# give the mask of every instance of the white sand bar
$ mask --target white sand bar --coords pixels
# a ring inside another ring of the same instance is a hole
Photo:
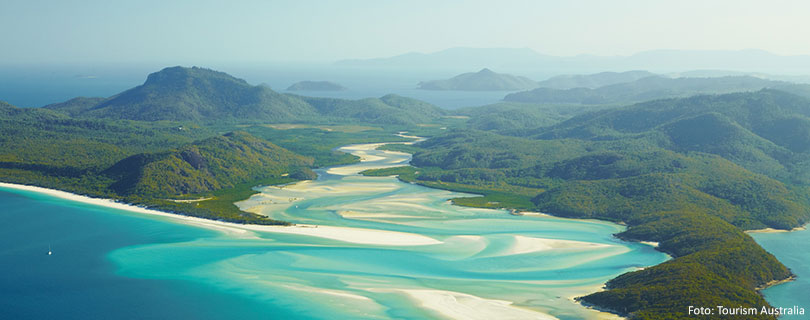
[[[513,245],[504,253],[511,255],[530,253],[535,252],[554,249],[588,249],[609,247],[609,245],[596,243],[570,240],[549,239],[543,238],[528,237],[519,235],[515,235]]]
[[[405,293],[412,299],[419,303],[423,307],[431,310],[451,319],[487,320],[496,319],[502,320],[523,319],[541,319],[545,320],[557,318],[547,314],[531,310],[513,306],[511,301],[488,299],[458,292],[435,290],[409,289],[400,290]]]

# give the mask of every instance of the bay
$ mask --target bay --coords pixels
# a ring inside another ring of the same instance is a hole
[[[299,224],[298,228],[251,228],[229,225],[246,232],[233,233],[171,217],[146,215],[82,204],[24,191],[0,192],[3,214],[2,240],[7,244],[0,253],[0,264],[7,266],[2,279],[2,312],[34,319],[61,318],[187,318],[302,319],[368,318],[372,319],[479,318],[510,315],[519,318],[552,318],[567,319],[604,318],[613,316],[582,307],[571,298],[599,290],[603,283],[619,274],[665,261],[668,257],[648,245],[620,241],[611,236],[624,228],[607,222],[564,219],[541,215],[512,216],[505,211],[452,206],[447,199],[466,195],[400,182],[394,177],[366,177],[357,174],[360,170],[408,164],[408,154],[374,150],[375,145],[357,145],[342,148],[365,159],[359,164],[322,169],[318,180],[279,187],[259,187],[260,193],[238,204],[241,208]],[[47,256],[48,243],[55,255]]]
[[[805,248],[810,241],[810,230],[798,230],[791,232],[757,233],[750,234],[762,247],[772,254],[796,275],[796,280],[769,287],[761,292],[768,302],[775,307],[790,308],[797,306],[805,309],[805,315],[784,315],[779,319],[804,319],[810,311],[810,295],[806,294],[810,291],[810,252]]]

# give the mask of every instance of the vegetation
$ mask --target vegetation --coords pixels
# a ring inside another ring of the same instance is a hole
[[[314,107],[320,116],[329,119],[350,119],[370,123],[396,125],[413,125],[433,122],[445,114],[445,111],[425,102],[392,94],[378,98],[370,98],[358,100],[349,100],[328,98],[296,97]]]
[[[427,123],[445,113],[439,108],[417,100],[391,95],[376,99],[372,98],[355,101],[336,99],[312,98],[278,93],[265,86],[252,86],[245,81],[221,72],[200,68],[170,67],[149,75],[144,84],[105,99],[101,98],[81,98],[62,103],[49,105],[43,108],[56,110],[75,117],[121,119],[148,121],[170,120],[175,121],[189,121],[206,124],[239,123],[256,123],[358,121],[387,124],[406,124]]]
[[[496,132],[509,135],[522,135],[525,130],[535,129],[539,127],[549,127],[577,115],[587,112],[606,108],[611,106],[597,105],[542,104],[536,104],[513,102],[502,102],[494,104],[477,107],[463,108],[453,111],[458,115],[469,117],[465,127],[472,129]]]
[[[534,138],[554,140],[562,138],[573,138],[593,141],[643,139],[648,143],[682,153],[695,151],[715,154],[730,160],[750,170],[792,183],[807,184],[810,180],[801,181],[802,174],[807,168],[801,159],[807,159],[803,155],[810,151],[810,100],[777,90],[763,90],[758,92],[684,98],[652,101],[623,108],[610,109],[580,115],[553,126],[526,131],[521,134]]]
[[[383,150],[399,152],[407,153],[412,154],[423,150],[422,148],[409,144],[396,143],[394,144],[386,144],[381,146],[376,149],[379,150]]]
[[[810,104],[806,99],[779,91],[764,90],[756,92],[653,101],[623,108],[609,109],[582,114],[552,126],[506,133],[525,137],[515,137],[474,130],[455,130],[415,145],[411,168],[394,168],[365,172],[372,175],[398,175],[400,179],[434,187],[484,195],[453,202],[466,205],[536,210],[574,218],[596,218],[627,224],[629,229],[617,235],[623,239],[660,242],[660,249],[672,255],[674,259],[660,265],[625,274],[609,282],[607,290],[582,297],[582,301],[639,319],[676,319],[686,317],[689,305],[728,305],[760,308],[768,303],[755,291],[770,282],[788,278],[791,272],[758,245],[742,230],[765,228],[790,229],[807,223],[810,218],[810,182],[801,178],[808,159],[806,125]]]
[[[234,203],[247,199],[255,193],[254,187],[258,186],[283,184],[298,181],[288,177],[274,177],[247,183],[239,184],[232,188],[216,190],[209,194],[202,195],[203,200],[190,202],[179,202],[174,200],[158,199],[150,199],[148,200],[131,198],[127,200],[136,203],[143,204],[158,210],[222,221],[241,223],[269,225],[289,225],[288,222],[271,219],[264,216],[246,212],[240,210]]]
[[[325,81],[303,81],[295,83],[286,89],[288,91],[342,91],[347,90],[347,88],[339,84],[333,82]]]
[[[766,88],[775,88],[789,85],[784,82],[767,80],[748,76],[722,77],[712,78],[669,78],[657,76],[649,76],[632,82],[620,83],[598,87],[594,89],[583,87],[566,89],[540,88],[529,91],[514,93],[508,95],[503,99],[507,101],[530,103],[561,103],[593,105],[598,104],[624,104],[658,99],[682,97],[687,97],[700,94],[716,94],[749,91],[756,91]]]
[[[411,140],[393,136],[400,128],[374,128],[360,123],[314,124],[308,128],[280,130],[263,125],[201,125],[193,123],[161,121],[149,122],[83,118],[73,118],[61,112],[47,109],[22,109],[0,102],[0,180],[5,181],[53,188],[96,197],[110,198],[171,212],[239,223],[276,224],[284,223],[239,210],[232,202],[245,199],[255,192],[251,187],[314,178],[313,167],[351,163],[358,160],[355,156],[335,151],[338,146],[354,143]],[[371,128],[375,130],[331,130],[335,128]],[[190,202],[173,201],[201,198],[209,200]],[[220,135],[237,129],[244,131]]]
[[[767,306],[755,290],[771,281],[789,278],[790,272],[742,231],[766,227],[789,229],[807,223],[810,213],[810,100],[777,90],[659,100],[619,108],[506,103],[462,110],[457,114],[470,118],[452,117],[430,104],[394,95],[356,101],[284,95],[213,70],[174,67],[150,75],[145,84],[109,98],[79,98],[40,109],[22,109],[0,102],[0,179],[119,200],[183,214],[241,223],[284,224],[237,208],[232,202],[248,198],[256,185],[285,183],[314,177],[310,168],[354,162],[357,158],[334,150],[349,143],[408,141],[392,134],[401,131],[434,138],[414,145],[383,145],[383,149],[413,153],[413,166],[365,171],[366,175],[398,175],[400,179],[431,187],[480,194],[476,197],[452,199],[454,203],[468,206],[542,211],[570,217],[603,219],[627,224],[629,229],[617,235],[623,239],[656,241],[674,260],[620,276],[608,283],[607,290],[580,298],[584,301],[639,319],[672,319],[685,317],[686,305]],[[595,89],[543,90],[524,93],[567,103],[608,103],[751,88],[774,83],[752,78],[732,77],[709,80],[649,78]]]
[[[315,174],[308,168],[313,165],[314,159],[300,156],[266,141],[261,140],[243,132],[234,132],[200,141],[175,149],[158,153],[142,153],[125,158],[101,173],[117,180],[109,187],[118,194],[126,196],[133,195],[152,198],[166,196],[174,197],[190,194],[200,194],[216,190],[232,188],[239,184],[247,182],[288,176],[297,180],[315,179]]]
[[[446,80],[439,80],[420,82],[418,88],[426,90],[451,90],[474,91],[510,91],[531,89],[537,87],[537,83],[525,77],[496,73],[489,69],[485,68],[477,72],[465,73]]]
[[[586,75],[562,75],[553,77],[543,81],[538,82],[538,87],[544,88],[559,89],[586,88],[592,89],[609,85],[632,82],[646,77],[655,76],[655,74],[645,71],[628,71],[624,72],[604,72]]]

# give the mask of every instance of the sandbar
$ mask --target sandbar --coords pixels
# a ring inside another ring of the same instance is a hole
[[[511,301],[487,299],[463,293],[450,291],[422,289],[401,289],[397,291],[403,292],[422,306],[450,319],[488,320],[493,319],[539,319],[548,320],[557,318],[547,314],[531,310],[513,306]]]

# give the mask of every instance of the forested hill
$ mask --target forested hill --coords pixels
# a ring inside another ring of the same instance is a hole
[[[233,203],[251,196],[253,186],[276,184],[314,178],[312,158],[299,155],[272,143],[243,132],[235,132],[223,135],[216,133],[220,130],[234,130],[236,126],[223,126],[212,129],[193,124],[164,121],[150,122],[85,118],[81,120],[53,110],[38,108],[19,108],[0,102],[0,181],[52,188],[95,197],[110,198],[181,214],[242,223],[273,224],[284,223],[239,210]],[[335,155],[331,149],[344,143],[345,135],[326,133],[319,136],[310,132],[304,138],[287,132],[278,140],[286,146],[295,148],[315,157],[323,163],[344,163],[352,160]],[[272,129],[261,126],[238,126],[263,136],[272,135]],[[208,200],[192,202],[178,202],[167,199],[184,199],[203,198]]]
[[[368,99],[356,101],[331,99],[333,105],[340,104],[343,112],[325,112],[321,105],[315,106],[307,102],[318,100],[275,92],[267,86],[252,86],[245,81],[231,76],[225,73],[202,68],[170,67],[149,75],[144,84],[108,98],[79,98],[43,107],[81,118],[104,118],[149,121],[165,120],[178,121],[191,121],[205,123],[255,123],[259,122],[270,123],[311,121],[348,120],[394,124],[415,124],[419,121],[426,122],[442,115],[444,111],[439,108],[417,100],[405,98]],[[396,100],[396,104],[390,105],[385,102]],[[392,107],[398,110],[395,114],[391,114]]]
[[[449,90],[472,91],[505,91],[524,90],[537,87],[537,83],[527,78],[508,74],[497,73],[489,69],[485,68],[479,71],[461,74],[449,79],[442,80],[424,81],[418,84],[419,89],[430,90]]]
[[[760,308],[767,303],[755,290],[769,282],[788,278],[791,272],[742,231],[767,227],[790,229],[810,222],[810,151],[809,117],[810,103],[807,99],[775,90],[753,92],[662,100],[583,114],[554,126],[533,131],[522,137],[472,130],[454,130],[412,146],[414,168],[395,168],[367,172],[375,175],[398,174],[402,179],[433,187],[478,193],[484,197],[453,199],[458,204],[484,207],[503,207],[544,212],[567,217],[604,219],[628,224],[628,230],[618,235],[622,238],[660,242],[659,248],[675,257],[666,263],[623,275],[608,283],[608,290],[583,297],[583,301],[638,319],[679,319],[685,317],[689,305],[730,305]]]
[[[179,148],[157,153],[142,153],[131,156],[120,161],[102,173],[112,178],[116,181],[109,187],[119,195],[136,195],[144,197],[175,197],[191,194],[200,194],[221,189],[232,188],[238,184],[275,177],[289,176],[296,179],[313,179],[316,175],[309,169],[313,164],[313,159],[297,155],[285,149],[242,132],[234,132],[198,141]]]
[[[333,82],[327,81],[300,81],[289,86],[286,90],[289,91],[343,91],[349,89],[341,85]]]
[[[603,72],[594,74],[580,75],[559,75],[537,83],[538,87],[544,88],[559,89],[586,88],[596,88],[621,83],[633,82],[646,77],[655,76],[655,74],[647,71],[627,71],[625,72]]]
[[[690,152],[695,151],[716,154],[732,161],[752,171],[768,175],[779,180],[810,184],[810,174],[806,173],[810,165],[810,99],[775,90],[762,90],[755,92],[700,96],[678,99],[657,100],[626,107],[593,112],[574,117],[557,125],[522,133],[528,136],[543,139],[573,138],[600,141],[642,137],[652,144],[678,152]]]
[[[539,88],[529,91],[514,93],[505,96],[504,100],[508,101],[530,103],[558,103],[595,105],[596,104],[625,104],[667,98],[686,97],[701,94],[717,94],[748,91],[756,91],[765,88],[776,88],[790,85],[784,82],[767,80],[748,76],[722,77],[712,78],[668,78],[656,76],[639,79],[635,81],[604,86],[593,89],[587,88],[556,89],[548,88]]]

